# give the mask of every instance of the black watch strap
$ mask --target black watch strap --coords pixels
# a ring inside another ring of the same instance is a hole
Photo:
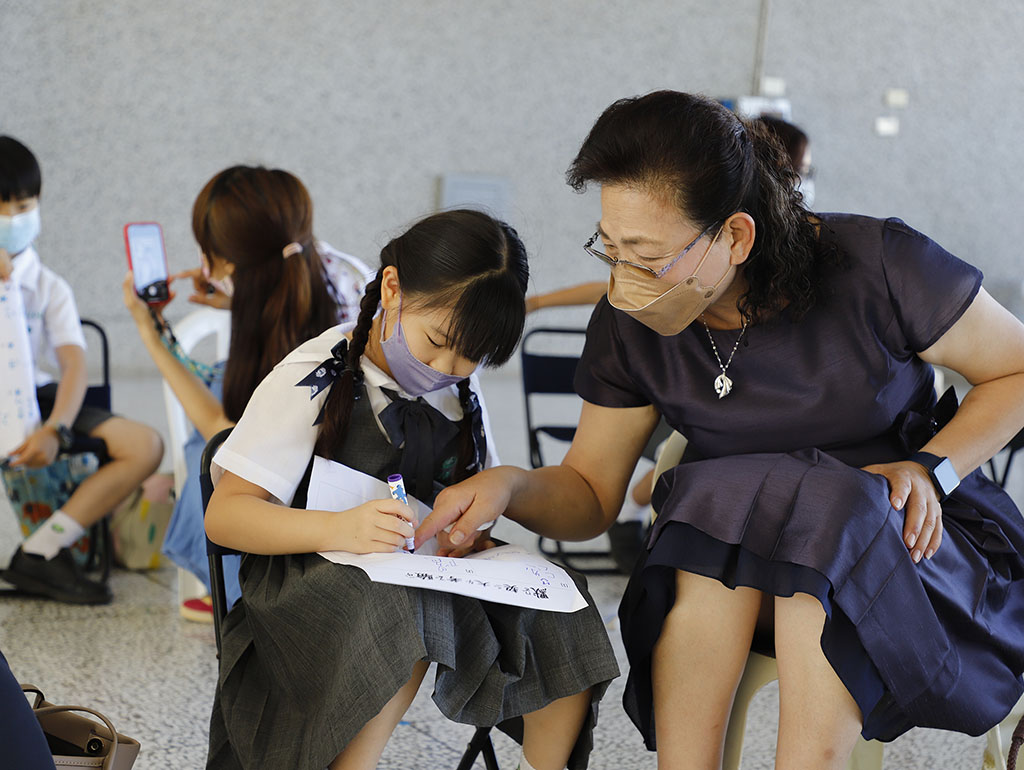
[[[960,483],[960,479],[952,465],[951,461],[946,457],[942,457],[926,452],[917,452],[907,459],[923,466],[927,471],[932,482],[936,489],[940,502],[945,501]]]
[[[48,423],[48,427],[51,427],[55,432],[58,439],[60,450],[67,451],[71,448],[74,442],[74,434],[70,427],[62,423]]]

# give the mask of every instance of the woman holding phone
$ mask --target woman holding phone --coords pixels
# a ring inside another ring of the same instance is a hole
[[[224,367],[202,377],[170,349],[161,330],[163,318],[137,295],[131,272],[125,277],[122,294],[148,352],[198,432],[185,446],[189,477],[175,508],[164,544],[164,553],[209,584],[202,506],[198,486],[198,460],[207,439],[237,422],[257,384],[297,345],[344,320],[357,308],[362,286],[361,276],[371,272],[362,262],[313,239],[313,204],[303,182],[285,170],[235,165],[216,174],[199,192],[192,210],[192,230],[200,251],[201,267],[172,276],[170,280],[192,279],[192,302],[231,310],[230,350]],[[187,599],[181,613],[189,619],[212,621],[209,601]],[[231,601],[240,594],[234,570],[228,570],[228,596]]]

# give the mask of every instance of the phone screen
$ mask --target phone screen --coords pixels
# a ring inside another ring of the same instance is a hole
[[[155,223],[140,223],[129,225],[126,230],[135,285],[137,292],[158,281],[167,280],[166,263],[160,226]]]

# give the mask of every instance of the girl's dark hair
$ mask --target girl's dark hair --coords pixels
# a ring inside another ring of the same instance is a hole
[[[751,323],[768,319],[786,307],[797,319],[824,298],[825,288],[821,276],[824,264],[840,261],[837,251],[818,239],[816,226],[796,187],[799,178],[782,146],[763,123],[742,120],[721,104],[701,96],[671,91],[661,91],[616,101],[599,117],[567,172],[567,182],[581,193],[589,182],[635,186],[660,194],[669,193],[679,211],[700,230],[719,225],[735,212],[747,212],[756,222],[756,240],[741,270],[749,286],[737,305]]]
[[[795,125],[777,117],[765,115],[756,119],[761,123],[766,126],[781,144],[790,158],[792,166],[799,173],[809,143],[809,139],[805,132]]]
[[[218,173],[206,184],[194,202],[192,224],[194,236],[204,254],[226,260],[235,266],[232,278],[236,290],[231,305],[232,316],[230,350],[226,367],[222,400],[227,418],[237,422],[258,383],[295,347],[337,323],[337,308],[327,288],[322,262],[316,250],[312,230],[312,201],[301,180],[286,171],[259,167],[235,166]],[[283,248],[296,241],[303,251],[284,258]]]
[[[448,345],[463,358],[489,366],[502,365],[513,355],[525,325],[525,297],[529,273],[525,248],[513,227],[476,210],[444,211],[424,218],[389,243],[380,251],[381,266],[375,279],[367,285],[348,350],[344,372],[333,385],[326,402],[316,452],[327,457],[344,439],[354,397],[361,378],[359,366],[380,301],[383,270],[390,265],[396,268],[405,308],[451,309]],[[460,398],[467,418],[470,394],[467,378],[459,383]],[[467,454],[472,444],[468,418],[463,420],[463,448]],[[458,469],[464,469],[468,462],[459,462]]]
[[[41,172],[36,157],[25,145],[12,137],[4,135],[0,137],[0,201],[6,202],[41,195]]]

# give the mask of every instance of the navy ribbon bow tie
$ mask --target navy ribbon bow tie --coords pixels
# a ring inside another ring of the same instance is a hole
[[[331,350],[331,358],[325,360],[315,369],[295,385],[299,387],[310,387],[310,401],[335,381],[348,366],[346,358],[349,342],[345,339],[341,339]],[[326,403],[321,408],[313,424],[317,425],[322,424]],[[352,370],[357,384],[362,380],[362,371]],[[355,401],[360,397],[358,388],[356,388],[353,397]]]
[[[392,445],[397,448],[404,444],[399,468],[407,486],[418,499],[428,502],[434,499],[434,479],[437,464],[459,433],[459,426],[449,420],[438,410],[422,399],[410,400],[402,398],[392,390],[381,389],[392,400],[378,416]]]

